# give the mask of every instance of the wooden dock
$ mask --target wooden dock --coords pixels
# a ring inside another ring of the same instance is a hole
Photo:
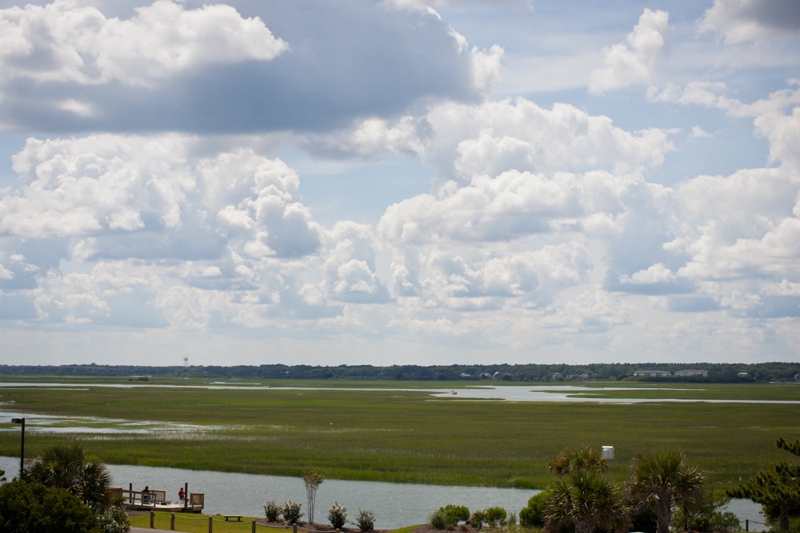
[[[148,490],[147,492],[117,487],[109,488],[112,498],[123,498],[125,507],[129,510],[148,511],[184,512],[201,513],[204,508],[204,493],[189,493],[187,502],[182,502],[178,501],[174,502],[166,500],[166,491],[154,489]]]

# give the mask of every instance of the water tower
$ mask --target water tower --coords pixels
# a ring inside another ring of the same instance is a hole
[[[183,360],[183,364],[184,368],[188,368],[188,357],[184,357]]]

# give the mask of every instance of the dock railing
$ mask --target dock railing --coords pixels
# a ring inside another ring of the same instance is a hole
[[[190,493],[185,506],[183,502],[175,502],[167,501],[166,496],[166,491],[154,489],[143,491],[115,487],[110,489],[109,488],[112,498],[122,498],[125,506],[131,509],[175,510],[180,507],[192,512],[199,512],[203,510],[204,506],[204,493]]]

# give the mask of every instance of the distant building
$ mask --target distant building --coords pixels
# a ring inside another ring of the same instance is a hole
[[[686,369],[682,370],[678,370],[673,374],[677,377],[696,376],[702,376],[707,377],[708,373],[708,370],[692,369]]]
[[[492,379],[496,379],[500,377],[501,376],[501,372],[497,371],[492,375]]]
[[[739,372],[738,374],[737,372],[737,377],[741,378],[745,378],[749,377],[749,374],[746,372]]]
[[[634,376],[647,377],[672,377],[672,372],[668,371],[658,370],[641,370],[634,372]]]
[[[492,376],[491,374],[487,372],[484,372],[479,375],[479,378],[492,378]]]
[[[471,376],[471,374],[465,373],[461,373],[460,376],[462,378],[470,378]]]
[[[575,379],[580,380],[587,380],[589,379],[589,375],[585,373],[577,376]]]

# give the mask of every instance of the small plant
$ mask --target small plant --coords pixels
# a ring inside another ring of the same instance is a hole
[[[513,513],[510,513],[507,520],[507,524],[511,526],[516,526],[517,522],[517,517],[516,513],[512,512]]]
[[[431,525],[434,529],[441,530],[447,529],[448,526],[451,525],[448,521],[447,516],[442,507],[441,508],[430,515],[429,521]]]
[[[482,526],[486,519],[483,511],[474,511],[470,516],[469,520],[469,524],[476,529],[480,530]]]
[[[264,505],[264,509],[266,517],[269,522],[277,522],[278,518],[281,513],[281,507],[274,500],[270,500]]]
[[[372,531],[374,528],[375,517],[373,512],[370,510],[365,510],[359,509],[355,516],[355,525],[357,525],[361,531]]]
[[[281,512],[286,523],[290,525],[296,524],[300,518],[305,515],[301,511],[302,504],[297,502],[287,501],[281,508]]]
[[[484,510],[485,516],[485,520],[487,524],[491,527],[495,527],[505,525],[506,520],[507,516],[506,510],[500,507],[492,507]]]
[[[328,518],[332,526],[336,529],[341,529],[346,522],[348,508],[343,506],[339,506],[337,501],[335,501],[333,506],[330,509],[328,513]]]
[[[429,521],[432,526],[437,529],[453,529],[457,525],[459,521],[468,521],[470,516],[468,508],[464,506],[448,505],[443,507],[442,507],[431,515]]]
[[[470,514],[469,509],[465,506],[458,506],[449,504],[439,510],[443,510],[446,514],[448,518],[448,522],[456,525],[460,520],[465,522],[469,520]]]
[[[98,523],[102,532],[105,533],[128,533],[131,527],[125,509],[120,505],[112,505],[97,516]]]

